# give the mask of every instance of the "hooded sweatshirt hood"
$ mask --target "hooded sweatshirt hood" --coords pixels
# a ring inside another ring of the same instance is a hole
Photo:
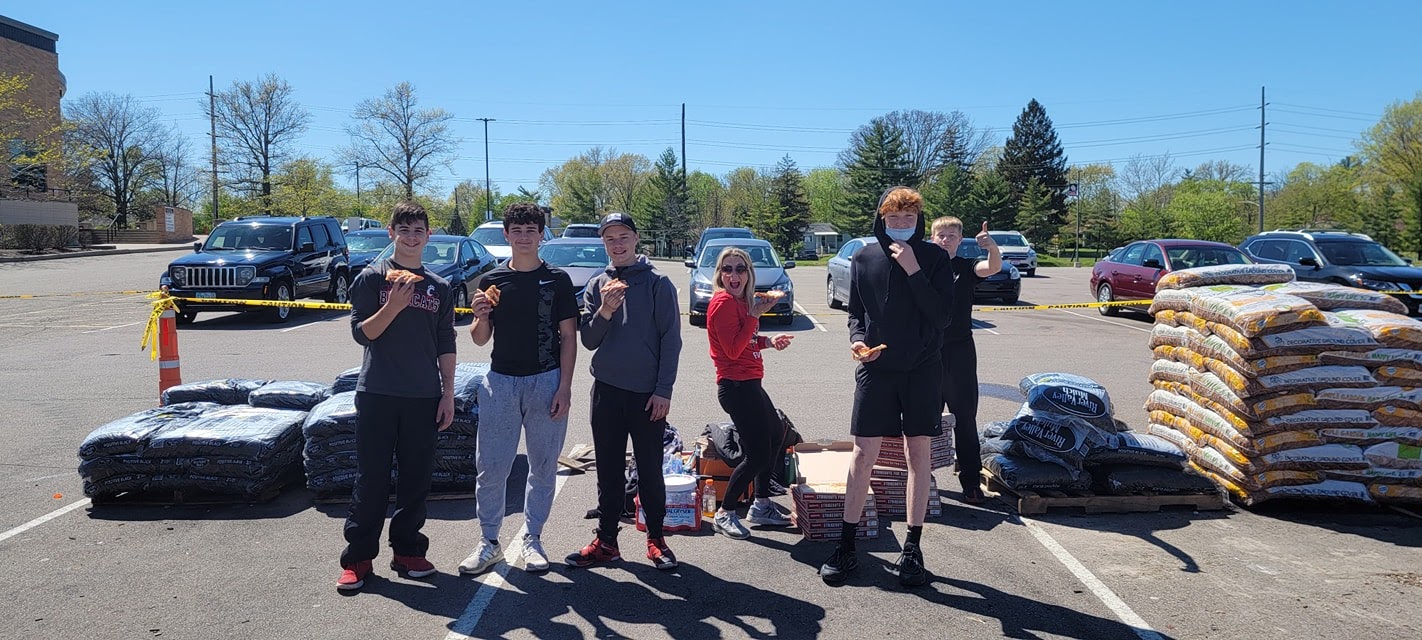
[[[901,185],[896,185],[888,188],[881,194],[873,212],[874,217],[872,229],[874,237],[879,240],[879,248],[888,256],[892,258],[890,247],[894,241],[887,233],[887,228],[884,218],[880,211],[887,196],[895,190],[908,187]],[[925,217],[921,211],[918,216],[915,229],[908,242],[912,244],[916,241],[921,240],[926,236]]]

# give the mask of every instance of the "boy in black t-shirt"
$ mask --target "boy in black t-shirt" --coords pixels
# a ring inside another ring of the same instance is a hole
[[[538,252],[545,224],[543,210],[535,204],[524,202],[507,206],[503,220],[504,232],[513,252],[510,259],[485,275],[471,301],[475,316],[470,331],[474,343],[481,346],[494,339],[491,369],[476,392],[480,411],[476,453],[477,476],[476,497],[482,535],[478,547],[459,567],[461,573],[478,575],[505,559],[498,536],[505,509],[506,482],[517,453],[521,429],[525,434],[529,470],[525,497],[526,533],[521,541],[521,553],[526,571],[544,571],[550,567],[540,537],[553,503],[558,459],[566,433],[576,350],[578,309],[571,281],[566,273],[541,261]]]
[[[420,531],[426,519],[426,499],[430,490],[436,432],[449,428],[454,414],[455,331],[453,298],[448,282],[423,267],[421,257],[430,235],[427,213],[413,201],[396,204],[388,231],[394,246],[393,257],[372,264],[355,278],[350,289],[352,331],[355,340],[365,348],[355,401],[358,412],[356,423],[357,478],[343,533],[348,544],[340,558],[343,570],[336,587],[342,590],[361,589],[376,556],[390,492],[392,457],[397,461],[399,472],[394,515],[391,519],[389,538],[394,555],[390,568],[411,577],[426,577],[437,571],[425,557],[430,541]]]

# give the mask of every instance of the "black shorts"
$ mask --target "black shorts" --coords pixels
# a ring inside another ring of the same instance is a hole
[[[943,366],[937,357],[914,370],[905,372],[876,370],[860,365],[856,371],[856,386],[851,422],[851,435],[859,437],[917,436],[941,436],[941,419],[943,402],[940,393]]]

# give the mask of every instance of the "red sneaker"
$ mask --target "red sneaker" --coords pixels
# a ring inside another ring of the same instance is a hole
[[[615,561],[621,558],[619,548],[614,544],[609,544],[604,542],[598,537],[579,551],[567,556],[565,560],[570,567],[587,567],[594,564]]]
[[[342,572],[337,583],[338,590],[356,590],[362,588],[364,584],[364,579],[372,572],[373,566],[371,561],[367,560],[358,562],[349,567],[343,567]]]
[[[436,568],[423,556],[408,556],[396,554],[390,564],[391,569],[410,578],[423,578],[436,573]]]
[[[648,538],[647,543],[647,556],[658,570],[670,570],[677,567],[678,563],[674,555],[666,544],[664,538]]]

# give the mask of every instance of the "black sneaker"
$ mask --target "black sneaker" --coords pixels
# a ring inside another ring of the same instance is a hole
[[[897,574],[901,585],[906,586],[920,586],[928,582],[928,573],[925,568],[921,550],[917,544],[911,543],[906,543],[893,571]]]
[[[836,545],[834,552],[826,562],[820,568],[819,575],[826,584],[836,585],[843,583],[848,576],[858,568],[857,551],[846,549],[841,545]]]

